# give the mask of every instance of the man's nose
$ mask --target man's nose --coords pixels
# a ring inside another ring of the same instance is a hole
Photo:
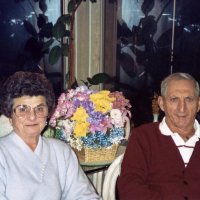
[[[178,110],[182,112],[184,112],[186,109],[186,102],[184,100],[180,100],[178,104]]]

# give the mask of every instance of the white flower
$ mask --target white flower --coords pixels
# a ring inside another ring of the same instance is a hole
[[[114,138],[113,138],[109,141],[113,144],[120,144],[121,140],[125,139],[124,138],[124,137],[119,136]]]
[[[70,146],[73,148],[79,150],[77,151],[81,151],[83,144],[83,142],[79,139],[81,138],[70,138]]]
[[[72,133],[74,128],[75,122],[72,121],[68,119],[64,119],[66,120],[59,120],[58,123],[58,127],[63,128],[64,136],[67,140],[68,142],[70,138],[70,136]]]
[[[121,111],[118,109],[112,109],[110,113],[111,121],[111,122],[115,127],[120,128],[118,127],[123,127],[124,125],[124,119],[123,119]]]

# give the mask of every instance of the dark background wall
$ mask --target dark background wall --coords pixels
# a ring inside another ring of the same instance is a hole
[[[127,96],[130,99],[133,106],[132,112],[135,126],[152,121],[152,99],[155,93],[159,94],[160,88],[160,83],[163,78],[173,72],[186,72],[191,74],[200,82],[200,5],[200,1],[196,0],[139,0],[123,0],[119,1],[118,24],[118,30],[117,35],[118,39],[117,46],[117,74],[119,82],[121,83],[120,88]]]

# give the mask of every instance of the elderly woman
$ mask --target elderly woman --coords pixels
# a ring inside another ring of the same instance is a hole
[[[0,138],[0,199],[3,200],[85,200],[96,200],[101,199],[96,193],[85,174],[80,167],[76,157],[74,153],[69,146],[61,141],[51,138],[45,138],[41,136],[41,133],[47,124],[47,119],[53,111],[54,105],[54,94],[50,83],[42,74],[26,72],[17,72],[9,78],[3,85],[1,97],[1,112],[10,119],[10,121],[13,127],[13,131],[8,135]]]

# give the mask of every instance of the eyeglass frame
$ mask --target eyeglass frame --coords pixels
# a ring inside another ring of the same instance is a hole
[[[18,105],[12,110],[15,115],[15,116],[19,117],[28,117],[30,114],[32,109],[33,110],[34,110],[35,117],[36,116],[39,118],[43,118],[48,117],[48,106],[45,104],[40,104],[36,106],[33,108],[31,106],[23,104],[19,104],[21,105]],[[38,115],[38,110],[35,109],[39,108],[42,107],[47,108],[47,112],[45,116],[42,116]],[[22,116],[22,115],[20,116],[16,114],[16,109],[20,107],[22,107],[29,110],[24,111],[24,115]]]

